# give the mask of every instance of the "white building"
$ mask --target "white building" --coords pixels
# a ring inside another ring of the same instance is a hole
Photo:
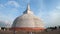
[[[44,25],[42,20],[34,15],[32,11],[30,9],[30,5],[28,3],[27,9],[22,13],[24,14],[20,16],[15,19],[13,23],[12,28],[16,30],[30,30],[28,31],[37,30],[43,30],[44,29]]]

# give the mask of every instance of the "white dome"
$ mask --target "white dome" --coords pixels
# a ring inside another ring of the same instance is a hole
[[[24,12],[24,14],[16,18],[13,23],[12,27],[44,27],[42,20],[35,16],[31,11],[28,5],[28,9]]]

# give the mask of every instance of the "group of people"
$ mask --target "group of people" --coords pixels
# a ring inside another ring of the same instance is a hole
[[[44,30],[47,31],[52,31],[58,29],[60,29],[60,26],[57,27],[57,26],[53,27],[49,27]]]
[[[2,31],[6,31],[10,29],[5,27],[4,27],[0,27],[1,32]]]

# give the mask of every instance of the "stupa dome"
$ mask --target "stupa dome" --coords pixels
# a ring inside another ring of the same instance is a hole
[[[20,16],[15,19],[13,23],[12,27],[16,28],[18,30],[22,29],[25,30],[26,29],[27,31],[27,28],[31,30],[34,29],[44,29],[44,25],[42,20],[35,16],[31,10],[30,9],[30,5],[28,5],[26,11],[23,12],[23,15]]]

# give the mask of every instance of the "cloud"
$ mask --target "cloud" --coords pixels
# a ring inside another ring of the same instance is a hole
[[[58,9],[60,9],[60,6],[57,6],[59,7],[55,7]]]
[[[60,7],[59,9],[60,6],[55,6],[57,7],[53,10],[49,12],[48,21],[49,21],[51,25],[50,26],[54,25],[53,26],[57,25],[55,26],[60,25]]]
[[[19,8],[20,6],[18,2],[14,1],[8,1],[7,3],[3,4],[1,2],[0,6],[0,10],[2,8],[6,8],[7,6],[12,7]]]
[[[10,27],[12,23],[12,18],[10,16],[2,14],[0,14],[0,21],[2,21],[5,25]]]
[[[19,8],[20,6],[19,3],[15,1],[9,1],[7,3],[3,4],[2,3],[0,4],[0,20],[4,21],[5,24],[7,24],[7,26],[11,26],[14,19],[14,16],[17,16],[15,14],[17,14],[18,13],[18,9],[17,8]],[[5,13],[9,13],[9,14],[4,14],[4,11]],[[14,8],[9,8],[9,7],[14,7]],[[8,6],[8,7],[7,7]],[[13,16],[14,15],[14,16]]]
[[[42,11],[44,10],[39,9],[39,13],[36,15],[43,19],[44,23],[46,27],[50,26],[56,26],[60,25],[60,5],[58,6],[56,6],[53,10],[46,12]],[[47,25],[48,25],[49,26],[47,26]]]
[[[15,6],[15,8],[19,8],[20,7],[19,3],[18,3],[15,1],[9,1],[4,5],[8,6],[6,5]]]
[[[4,8],[4,5],[0,4],[0,7]]]
[[[0,20],[0,27],[11,27],[11,25],[10,21],[6,21]]]
[[[0,4],[0,9],[2,9],[6,7],[2,4]]]

